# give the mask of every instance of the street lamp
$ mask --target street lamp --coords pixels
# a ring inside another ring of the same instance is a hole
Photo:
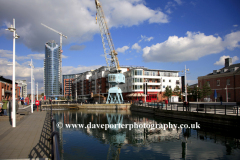
[[[186,75],[186,71],[189,71],[189,69],[186,69],[186,64],[185,66],[185,70],[184,68],[185,76],[185,85],[184,83],[185,87],[185,100],[187,103],[187,90],[186,79],[187,81]],[[182,70],[182,72],[183,72],[183,71]]]
[[[34,66],[33,65],[32,60],[31,58],[31,63],[28,65],[31,66],[31,113],[33,113],[33,70]]]
[[[38,99],[38,81],[36,84],[37,96],[37,101]]]
[[[12,119],[12,127],[16,127],[16,107],[15,102],[16,104],[15,99],[15,39],[17,39],[21,37],[16,34],[15,23],[15,19],[13,19],[13,25],[11,25],[11,27],[5,30],[10,30],[8,31],[13,32],[13,70],[12,85],[12,89],[13,87],[12,92],[12,113],[11,111],[12,117],[11,115]]]
[[[99,105],[100,103],[100,83],[99,85]]]

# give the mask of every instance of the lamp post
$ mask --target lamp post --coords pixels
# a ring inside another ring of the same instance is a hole
[[[145,104],[146,102],[147,90],[147,84],[148,80],[146,78],[143,83],[146,85],[144,85],[145,97]]]
[[[185,87],[185,100],[187,103],[187,88],[186,79],[187,81],[186,75],[186,71],[189,71],[189,69],[186,69],[186,64],[185,66],[185,70],[184,68],[185,76],[185,85],[184,83]],[[182,72],[183,72],[183,71],[182,70]]]
[[[12,85],[12,113],[11,111],[12,117],[11,115],[12,119],[12,127],[16,127],[16,107],[15,102],[16,104],[15,99],[15,39],[19,39],[17,38],[21,37],[16,34],[15,23],[15,19],[13,19],[13,25],[11,25],[11,27],[5,30],[10,30],[8,31],[13,32],[13,70]]]
[[[100,83],[99,85],[99,105],[100,103]]]
[[[32,60],[31,58],[31,63],[28,65],[31,66],[31,113],[33,113],[33,70],[34,66],[33,65]]]
[[[37,96],[37,101],[38,99],[38,81],[36,84]]]
[[[76,98],[76,104],[77,102],[77,76],[75,80],[76,82],[75,81],[75,86]]]

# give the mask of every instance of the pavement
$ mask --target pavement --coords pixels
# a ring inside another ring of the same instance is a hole
[[[19,107],[19,112],[23,111],[31,114],[19,115],[24,117],[17,122],[15,128],[12,128],[10,121],[0,121],[0,159],[48,159],[51,155],[51,145],[49,140],[51,133],[50,122],[51,124],[49,113],[45,111],[40,112],[35,111],[32,113],[30,113],[30,107]]]

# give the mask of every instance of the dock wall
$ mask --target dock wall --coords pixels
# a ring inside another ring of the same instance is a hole
[[[234,127],[240,127],[240,117],[238,116],[223,115],[206,113],[202,113],[177,111],[168,110],[156,109],[155,108],[139,106],[131,105],[131,106],[130,110],[133,111],[139,112],[152,114],[155,116],[164,117],[168,117],[176,119],[190,120],[190,121],[213,124],[216,125],[220,125]]]

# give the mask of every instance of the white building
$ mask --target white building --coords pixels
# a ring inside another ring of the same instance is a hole
[[[18,83],[18,85],[20,88],[20,97],[26,98],[27,96],[27,84],[26,80],[16,80],[16,83]]]
[[[167,86],[173,90],[178,86],[180,88],[181,77],[179,77],[178,73],[179,71],[162,70],[150,69],[143,67],[132,67],[127,69],[129,70],[125,72],[124,73],[126,79],[125,84],[119,85],[123,92],[124,97],[128,95],[126,94],[132,93],[136,93],[137,96],[139,92],[140,93],[143,93],[143,84],[147,82],[147,87],[148,95],[146,99],[148,102],[153,101],[160,101],[164,99],[163,97],[163,93],[164,93]],[[144,100],[143,96],[139,98]],[[140,99],[138,98],[140,97],[135,97],[135,99]]]

